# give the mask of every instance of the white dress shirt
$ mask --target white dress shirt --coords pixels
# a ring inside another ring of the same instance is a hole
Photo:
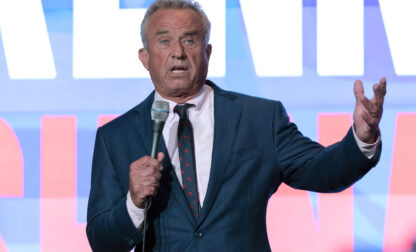
[[[202,208],[206,193],[210,174],[212,152],[213,148],[214,128],[214,97],[212,88],[205,84],[198,94],[193,98],[185,103],[196,105],[187,109],[188,119],[191,121],[193,129],[194,145],[195,161],[196,175],[198,190],[198,197]],[[179,156],[177,133],[179,118],[178,114],[174,113],[173,110],[177,103],[166,99],[155,93],[155,99],[169,102],[169,108],[170,112],[166,122],[162,133],[164,138],[168,153],[179,182],[182,186],[182,179]]]
[[[212,152],[213,148],[214,128],[214,94],[212,89],[209,85],[204,85],[196,96],[188,101],[187,103],[196,105],[187,109],[188,117],[192,124],[194,135],[195,162],[199,201],[202,208],[208,185],[210,174]],[[179,182],[182,186],[182,179],[177,142],[177,132],[179,117],[173,110],[177,103],[166,99],[162,97],[156,91],[155,96],[155,100],[161,100],[169,102],[169,114],[162,133],[168,153]],[[132,221],[137,228],[141,228],[144,216],[144,210],[137,207],[132,200],[129,191],[127,194],[127,209]],[[354,136],[358,146],[363,153],[368,158],[372,158],[378,150],[380,142],[380,136],[374,144],[367,144],[359,140],[356,135],[354,127],[352,127]]]

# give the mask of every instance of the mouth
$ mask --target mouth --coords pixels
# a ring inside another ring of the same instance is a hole
[[[171,72],[175,74],[183,73],[187,71],[188,69],[187,67],[183,66],[175,66],[171,68],[170,71]]]

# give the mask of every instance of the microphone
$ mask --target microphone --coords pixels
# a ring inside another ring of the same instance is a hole
[[[151,111],[152,127],[152,139],[151,152],[150,156],[153,158],[157,158],[157,152],[164,125],[168,117],[169,113],[169,103],[165,101],[155,100],[153,103]],[[150,208],[151,198],[146,199],[144,211],[143,230],[142,251],[145,251],[146,236],[147,216],[148,209]]]
[[[169,113],[169,103],[165,101],[155,100],[152,106],[151,112],[152,126],[152,133],[153,131],[151,150],[151,155],[149,155],[153,158],[156,158],[161,135],[165,123],[168,117]]]

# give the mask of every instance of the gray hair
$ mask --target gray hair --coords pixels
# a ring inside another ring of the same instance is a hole
[[[203,25],[203,31],[205,39],[205,43],[208,43],[210,35],[210,31],[211,25],[209,20],[207,16],[201,7],[199,3],[192,0],[156,0],[147,10],[141,24],[141,31],[140,33],[144,48],[148,51],[148,40],[147,35],[148,23],[151,16],[159,9],[191,9],[195,11],[200,15]]]

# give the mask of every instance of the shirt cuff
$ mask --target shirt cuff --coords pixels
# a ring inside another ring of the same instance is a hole
[[[137,229],[142,229],[144,218],[144,209],[138,208],[134,203],[131,198],[130,191],[128,191],[127,196],[126,204],[128,213],[134,225]]]
[[[378,152],[381,140],[381,136],[380,133],[375,143],[371,144],[365,143],[360,140],[356,134],[354,125],[352,128],[354,137],[359,148],[364,155],[365,156],[369,159],[373,158],[377,152]]]

